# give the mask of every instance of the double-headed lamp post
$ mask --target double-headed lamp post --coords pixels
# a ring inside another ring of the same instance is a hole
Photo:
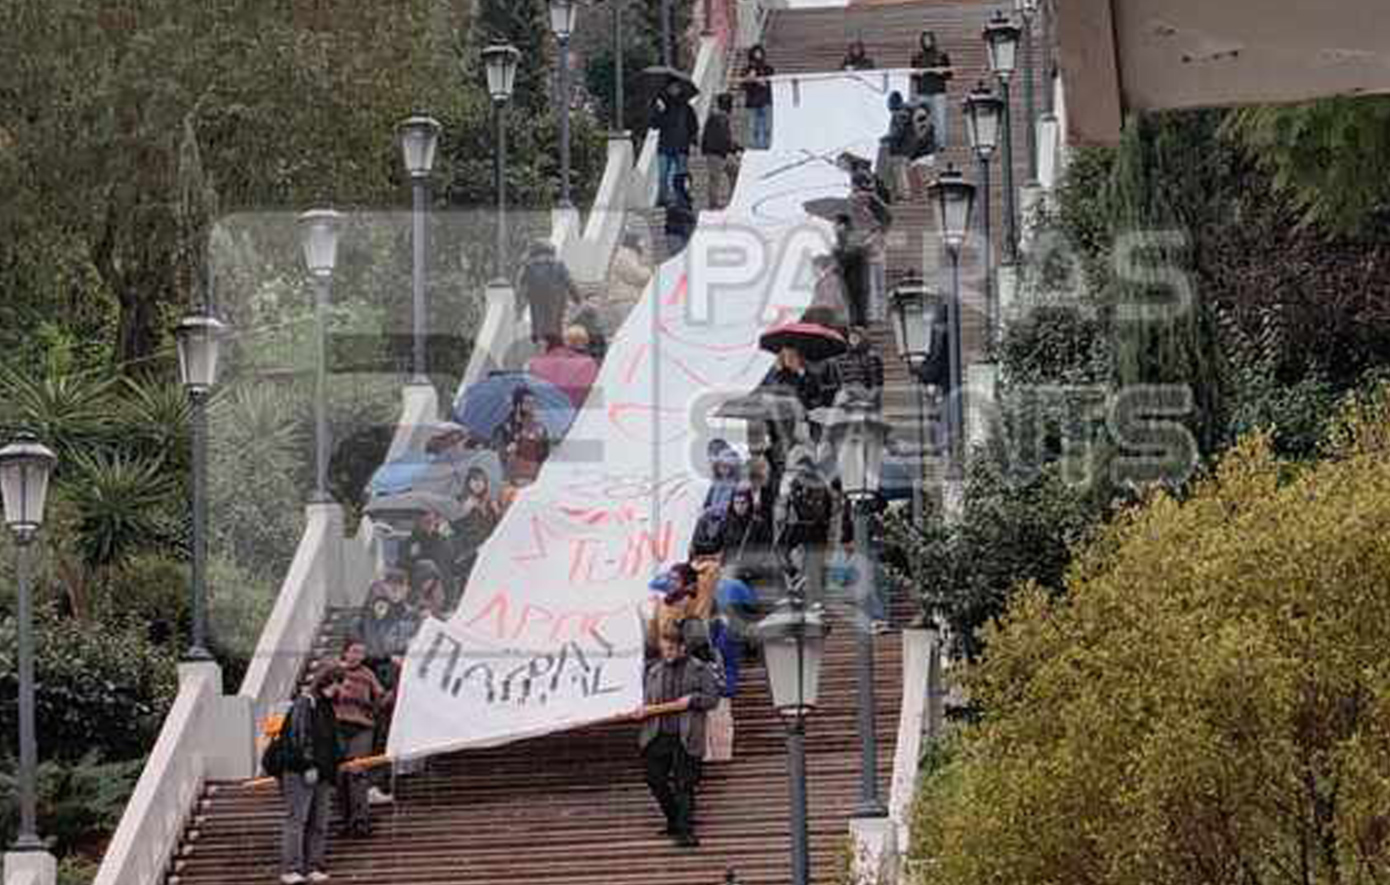
[[[1017,255],[1018,237],[1018,223],[1013,171],[1012,117],[1010,98],[1010,83],[1016,68],[1017,50],[1021,35],[1021,29],[1002,10],[996,12],[984,29],[983,36],[988,52],[989,67],[1000,85],[1000,95],[1003,102],[1002,150],[1003,156],[1003,184],[1005,191],[1007,254],[1009,263],[1013,264]]]
[[[871,509],[879,494],[883,453],[888,428],[871,399],[861,398],[843,401],[828,428],[837,461],[837,471],[848,506],[852,509],[859,607],[858,631],[856,639],[858,728],[861,745],[861,780],[859,801],[854,813],[856,817],[873,818],[887,816],[887,809],[879,796],[875,713],[873,629],[870,601],[877,592],[870,524]]]
[[[37,795],[36,791],[37,747],[35,712],[33,609],[29,577],[29,549],[43,522],[48,482],[57,457],[30,434],[24,433],[0,451],[0,493],[3,497],[4,520],[18,542],[18,665],[19,749],[18,794],[20,815],[18,834],[11,848],[17,852],[44,851],[46,847],[37,832]]]
[[[482,52],[489,94],[494,106],[495,131],[494,176],[497,212],[494,282],[505,283],[507,265],[506,184],[506,155],[507,149],[505,119],[506,108],[512,97],[521,53],[513,45],[489,45]]]
[[[981,224],[983,243],[982,250],[988,336],[990,343],[994,342],[998,324],[997,305],[994,289],[994,260],[991,225],[991,189],[990,164],[999,142],[1000,126],[1006,104],[981,82],[966,98],[964,102],[969,142],[980,162],[982,203]]]
[[[305,211],[299,218],[301,241],[306,266],[314,284],[316,329],[315,372],[315,485],[310,503],[330,503],[332,499],[329,493],[327,481],[330,443],[327,413],[327,316],[330,300],[332,276],[336,266],[338,242],[342,221],[340,213],[327,209]]]
[[[561,188],[559,201],[562,208],[572,207],[570,179],[570,130],[569,43],[576,21],[578,6],[575,0],[550,0],[549,7],[551,29],[556,38],[559,51],[557,64],[558,70],[558,101],[560,117]]]
[[[181,378],[190,398],[192,409],[191,417],[193,469],[192,508],[193,536],[191,590],[193,609],[192,637],[185,661],[209,661],[213,658],[207,648],[207,598],[206,575],[207,541],[207,403],[217,378],[221,340],[226,330],[223,324],[211,316],[195,315],[184,319],[175,330]]]
[[[947,305],[947,334],[949,357],[949,385],[948,408],[951,452],[948,477],[958,481],[963,474],[964,442],[962,363],[960,275],[960,253],[969,230],[976,189],[951,165],[928,188],[929,198],[936,206],[939,231],[952,263],[952,290]]]
[[[820,673],[828,627],[818,612],[807,610],[803,588],[804,576],[789,577],[789,593],[776,610],[761,622],[758,629],[763,645],[766,667],[774,706],[786,721],[791,812],[792,862],[792,885],[809,885],[809,840],[807,822],[805,719],[817,706]]]
[[[413,248],[412,273],[412,383],[427,383],[427,352],[426,335],[427,313],[426,297],[427,215],[429,178],[433,169],[441,126],[435,119],[424,116],[412,116],[403,121],[398,128],[405,168],[412,182],[413,202],[412,220]]]

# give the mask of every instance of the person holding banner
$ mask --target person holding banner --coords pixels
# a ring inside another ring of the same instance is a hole
[[[695,847],[700,844],[694,832],[692,815],[695,791],[706,746],[706,715],[719,701],[719,680],[710,665],[688,655],[684,636],[680,626],[672,625],[663,630],[660,637],[661,659],[650,666],[646,672],[643,706],[634,713],[634,718],[643,722],[638,742],[645,762],[647,784],[667,820],[663,831],[678,847]]]

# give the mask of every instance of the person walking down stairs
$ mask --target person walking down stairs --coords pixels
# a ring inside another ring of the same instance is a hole
[[[330,792],[341,762],[333,704],[345,678],[340,668],[330,665],[321,669],[304,692],[295,700],[288,717],[283,767],[278,777],[286,812],[281,839],[281,884],[292,885],[307,882],[323,882],[329,878],[325,868]]]
[[[711,210],[723,209],[730,199],[742,147],[735,141],[732,130],[732,94],[722,93],[717,96],[715,106],[706,122],[701,144],[701,150],[706,160],[708,180],[708,205]]]
[[[670,625],[662,631],[660,638],[661,659],[649,666],[645,680],[645,703],[634,716],[644,722],[638,738],[645,764],[647,784],[667,820],[661,834],[670,836],[678,847],[695,847],[700,844],[694,832],[693,809],[695,788],[699,781],[706,744],[706,714],[719,703],[718,678],[709,664],[688,655],[684,636],[680,626]]]
[[[767,79],[775,74],[774,68],[767,62],[765,48],[756,44],[748,52],[748,63],[742,73],[739,83],[744,92],[744,104],[749,113],[751,124],[751,144],[754,149],[766,150],[770,144],[770,120],[772,100],[771,87]]]
[[[688,174],[689,151],[699,142],[699,121],[684,89],[678,81],[672,80],[654,102],[649,127],[658,130],[658,205],[665,207],[670,204],[677,177]]]
[[[350,636],[344,644],[340,667],[343,678],[334,697],[334,710],[344,756],[348,761],[369,756],[373,753],[377,718],[390,701],[386,691],[370,668],[365,663],[367,651],[363,640]],[[351,835],[363,837],[370,835],[369,775],[366,771],[348,771],[340,775],[338,787],[344,830]]]

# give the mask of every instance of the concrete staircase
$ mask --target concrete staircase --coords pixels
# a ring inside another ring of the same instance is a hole
[[[434,757],[424,772],[398,778],[395,804],[374,808],[374,833],[368,838],[331,837],[328,864],[334,881],[380,885],[493,885],[552,882],[570,885],[645,885],[655,878],[671,885],[716,885],[732,867],[741,883],[782,883],[790,876],[784,728],[771,706],[764,670],[751,665],[735,704],[736,742],[733,762],[707,766],[696,815],[702,847],[680,851],[656,833],[663,822],[645,787],[636,745],[636,726],[628,724],[585,729],[487,750]],[[835,624],[822,677],[822,707],[807,723],[812,876],[819,884],[836,882],[847,859],[847,823],[858,795],[859,757],[855,713],[854,631],[846,624]],[[209,784],[167,881],[172,885],[253,885],[276,882],[282,804],[274,788],[254,791],[236,783]],[[901,636],[876,636],[877,727],[881,794],[886,799],[901,696]],[[316,645],[318,653],[330,655],[353,620],[349,612],[334,611]],[[895,614],[911,612],[906,600],[893,605]]]

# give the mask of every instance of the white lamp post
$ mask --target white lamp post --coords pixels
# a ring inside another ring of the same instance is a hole
[[[412,225],[413,231],[412,289],[413,319],[413,383],[427,383],[425,271],[426,267],[427,241],[426,217],[429,177],[433,169],[441,127],[437,120],[424,116],[412,116],[403,121],[398,128],[405,168],[412,181],[413,201]]]
[[[206,646],[207,631],[206,592],[207,503],[206,497],[207,401],[216,382],[220,355],[220,342],[227,328],[210,316],[196,315],[185,318],[175,329],[182,383],[187,390],[192,406],[191,423],[192,427],[193,473],[192,505],[193,537],[191,588],[193,600],[193,635],[184,659],[190,661],[207,661],[213,659]]]
[[[53,452],[39,443],[33,435],[25,433],[0,451],[0,493],[3,497],[4,520],[18,541],[18,666],[19,748],[18,795],[20,814],[18,833],[12,847],[15,852],[39,852],[46,848],[37,831],[37,795],[36,791],[37,749],[35,709],[34,645],[32,599],[28,571],[29,548],[43,522],[49,478],[56,461]]]
[[[326,410],[327,316],[333,273],[335,269],[342,216],[331,209],[308,210],[299,217],[303,250],[306,266],[312,278],[315,290],[316,344],[315,377],[315,488],[310,500],[315,503],[331,502],[327,481],[330,442]]]

